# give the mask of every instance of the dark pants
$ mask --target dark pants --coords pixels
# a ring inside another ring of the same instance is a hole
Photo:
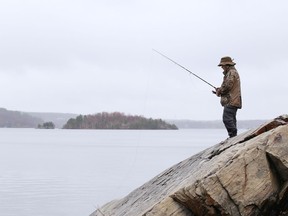
[[[227,105],[228,106],[224,106],[223,117],[223,122],[227,130],[229,137],[233,137],[237,135],[237,124],[236,115],[238,108],[233,106]]]

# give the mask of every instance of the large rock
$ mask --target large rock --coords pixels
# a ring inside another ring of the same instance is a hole
[[[238,216],[247,215],[287,215],[288,201],[288,115],[283,115],[253,130],[248,131],[233,138],[224,141],[177,164],[160,174],[122,199],[113,201],[96,210],[91,216],[155,216],[224,215]]]

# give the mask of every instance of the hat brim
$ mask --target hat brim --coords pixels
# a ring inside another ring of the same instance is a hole
[[[230,65],[233,66],[237,64],[233,62],[232,62],[221,62],[221,63],[217,65],[219,66]]]

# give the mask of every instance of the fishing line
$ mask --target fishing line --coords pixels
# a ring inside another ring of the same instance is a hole
[[[117,189],[125,187],[124,182],[128,182],[130,181],[126,181],[133,175],[133,172],[135,172],[136,164],[138,162],[139,150],[142,146],[140,145],[146,143],[142,142],[145,135],[145,129],[140,129],[138,130],[134,130],[130,131],[133,133],[134,131],[138,134],[136,135],[135,136],[135,142],[132,143],[134,151],[131,161],[127,170],[123,176],[121,182],[120,180]],[[146,80],[143,96],[144,94],[144,104],[141,113],[143,113],[144,118],[147,114],[147,107],[149,95],[148,93],[149,91],[151,81],[152,73],[151,67],[152,63],[152,56],[150,56],[150,60],[148,64],[149,66],[148,68],[149,72],[146,72],[145,69],[140,70],[147,75],[144,77],[148,78]]]

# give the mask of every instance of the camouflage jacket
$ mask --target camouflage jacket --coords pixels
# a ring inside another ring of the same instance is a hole
[[[233,66],[231,66],[227,72],[223,72],[224,76],[223,81],[220,88],[219,87],[218,91],[221,97],[221,105],[223,106],[230,105],[236,107],[240,109],[242,108],[241,87],[240,82],[240,78],[238,73],[235,67]]]

